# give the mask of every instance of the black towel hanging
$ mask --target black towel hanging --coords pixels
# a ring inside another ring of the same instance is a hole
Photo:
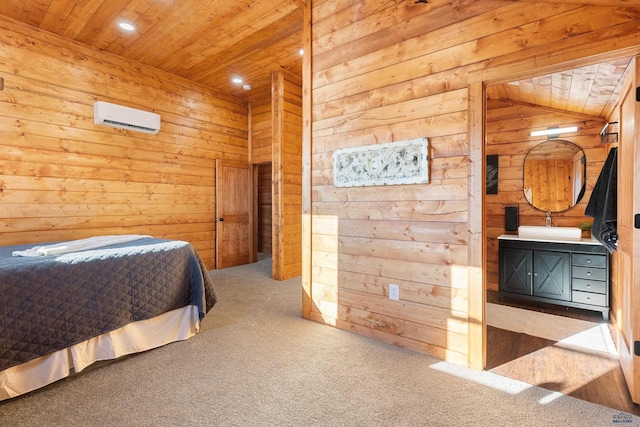
[[[613,147],[610,151],[601,171],[585,210],[585,214],[594,218],[592,230],[592,236],[602,243],[610,253],[617,249],[617,242],[618,238],[617,231],[617,148]]]

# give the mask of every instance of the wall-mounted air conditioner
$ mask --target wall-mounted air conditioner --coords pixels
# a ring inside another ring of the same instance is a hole
[[[94,103],[94,123],[119,128],[146,133],[157,134],[160,129],[160,115],[155,113],[140,110],[110,103],[99,101]]]

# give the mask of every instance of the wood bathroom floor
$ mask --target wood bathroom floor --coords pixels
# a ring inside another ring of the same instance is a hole
[[[640,416],[640,406],[632,402],[616,355],[608,352],[595,350],[577,345],[534,336],[487,325],[487,370],[500,375],[544,388],[635,415]],[[580,311],[567,314],[565,309],[555,313],[553,307],[538,307],[539,310],[558,315],[583,317],[583,320],[603,322],[601,317],[596,313]],[[498,302],[496,298],[488,297],[488,301]]]

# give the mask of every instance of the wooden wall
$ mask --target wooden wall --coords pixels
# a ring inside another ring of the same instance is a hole
[[[210,269],[214,266],[215,219],[215,158],[247,161],[247,110],[241,102],[219,96],[206,88],[163,72],[136,64],[6,19],[0,19],[0,77],[4,78],[4,90],[0,91],[0,199],[1,244],[33,243],[81,238],[99,234],[137,233],[188,241],[194,244]],[[157,112],[162,116],[162,130],[156,135],[146,135],[93,124],[93,103],[99,100]]]
[[[272,273],[274,280],[284,280],[301,275],[302,242],[302,86],[301,77],[286,71],[274,72],[272,85],[273,137],[274,198],[273,223],[274,231]]]
[[[272,277],[277,280],[284,280],[301,275],[301,206],[302,144],[301,140],[302,124],[302,86],[301,77],[290,72],[282,71],[272,75],[272,98],[267,102],[251,103],[251,162],[258,165],[261,174],[265,174],[267,166],[270,174],[268,183],[266,175],[259,178],[259,203],[263,203],[258,209],[258,231],[259,251],[272,253]],[[267,199],[272,202],[271,208],[264,205]],[[271,192],[267,195],[267,183]],[[270,224],[271,230],[266,229]]]
[[[308,146],[310,188],[305,188],[305,211],[312,215],[310,226],[304,230],[310,258],[303,279],[305,294],[303,313],[308,318],[470,366],[482,367],[483,284],[481,271],[483,238],[479,221],[484,180],[477,176],[484,161],[481,109],[476,106],[482,83],[507,72],[524,74],[560,63],[577,62],[586,57],[605,58],[614,49],[637,52],[640,9],[513,1],[467,1],[431,0],[428,4],[403,1],[375,2],[370,1],[314,0],[310,14],[311,27],[306,52],[311,51],[310,116]],[[343,189],[332,186],[332,152],[337,148],[355,147],[427,136],[430,140],[430,184]],[[400,301],[388,300],[388,284],[400,285]]]
[[[272,201],[273,203],[272,167],[272,163],[265,163],[257,166],[258,173],[257,182],[258,195],[257,196],[258,209],[257,220],[257,248],[258,252],[266,253],[272,255]]]
[[[272,147],[273,143],[272,136],[272,122],[273,120],[271,100],[267,102],[258,104],[252,103],[250,108],[251,136],[250,160],[252,164],[268,163],[272,163],[272,156],[273,152]]]
[[[250,151],[251,163],[256,165],[258,173],[257,180],[257,226],[257,251],[272,254],[272,220],[273,210],[272,206],[273,196],[272,173],[273,145],[273,124],[272,103],[270,98],[266,101],[250,104],[250,120],[251,146]]]
[[[593,218],[584,215],[585,209],[607,155],[607,146],[601,142],[599,134],[605,123],[603,118],[575,114],[506,101],[489,101],[487,105],[486,133],[487,137],[486,155],[499,154],[498,173],[499,178],[498,194],[486,195],[485,202],[487,289],[498,290],[498,236],[506,233],[504,206],[519,206],[519,225],[545,225],[546,213],[530,205],[525,198],[523,190],[523,165],[525,156],[534,146],[547,140],[547,137],[530,137],[531,130],[557,125],[561,127],[579,126],[578,132],[559,136],[558,138],[576,143],[585,153],[587,163],[585,195],[577,205],[565,211],[552,214],[552,224],[556,226],[577,226],[584,222],[592,222]]]

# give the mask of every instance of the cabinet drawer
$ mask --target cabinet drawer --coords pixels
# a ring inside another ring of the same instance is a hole
[[[576,291],[582,291],[596,293],[605,294],[607,289],[606,282],[602,281],[589,280],[583,279],[578,279],[574,278],[572,282],[572,290]]]
[[[579,278],[593,280],[602,280],[602,281],[606,280],[606,269],[599,268],[585,267],[572,266],[572,278]]]
[[[572,265],[585,266],[591,266],[601,268],[605,268],[607,259],[606,255],[585,254],[573,253],[572,256]]]
[[[606,295],[602,294],[597,294],[579,291],[572,291],[572,301],[574,302],[594,305],[601,306],[607,306]]]

